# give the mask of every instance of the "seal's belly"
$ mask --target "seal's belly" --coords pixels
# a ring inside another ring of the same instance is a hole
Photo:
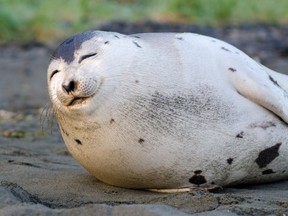
[[[90,172],[102,181],[117,186],[133,188],[171,188],[188,186],[192,184],[200,186],[215,184],[223,186],[227,185],[257,181],[268,181],[283,178],[285,170],[278,170],[277,163],[287,161],[279,152],[283,147],[282,143],[288,141],[283,136],[286,125],[280,120],[268,111],[242,97],[236,92],[223,92],[222,95],[210,86],[202,86],[196,95],[184,93],[167,95],[163,92],[158,91],[148,97],[138,97],[124,101],[115,110],[111,110],[111,116],[101,123],[98,128],[91,128],[87,125],[72,132],[75,137],[69,137],[62,133],[66,144],[72,155]],[[260,154],[267,148],[267,155]],[[65,132],[65,124],[61,125]],[[272,175],[277,172],[278,176]]]

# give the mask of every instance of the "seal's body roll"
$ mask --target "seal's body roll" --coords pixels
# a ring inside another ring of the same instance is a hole
[[[236,48],[220,40],[191,33],[155,33],[131,35],[124,35],[112,32],[91,31],[79,34],[68,39],[59,46],[54,53],[48,69],[48,79],[49,93],[64,141],[73,157],[86,169],[100,180],[112,185],[129,188],[163,189],[196,186],[205,187],[211,185],[227,186],[236,184],[269,182],[288,178],[288,137],[287,132],[288,112],[288,77],[268,69],[258,63]]]

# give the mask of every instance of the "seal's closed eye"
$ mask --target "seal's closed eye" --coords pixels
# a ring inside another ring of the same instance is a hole
[[[93,56],[96,56],[98,54],[96,53],[92,53],[90,54],[84,55],[79,58],[78,62],[79,64],[84,60]]]
[[[56,69],[57,70],[55,70],[51,73],[50,80],[51,80],[56,73],[60,72],[60,71]]]

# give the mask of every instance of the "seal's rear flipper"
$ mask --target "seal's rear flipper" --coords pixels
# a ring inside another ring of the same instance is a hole
[[[229,76],[231,81],[233,85],[240,94],[249,99],[271,111],[281,118],[288,124],[288,76],[283,74],[278,73],[269,69],[262,65],[251,65],[247,71],[247,69],[242,71],[234,69],[229,71],[231,72]]]

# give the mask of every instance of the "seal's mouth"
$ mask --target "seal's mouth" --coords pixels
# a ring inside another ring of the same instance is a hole
[[[72,107],[72,106],[85,103],[88,99],[92,97],[94,95],[87,97],[76,97],[71,100],[67,105],[67,107]]]

